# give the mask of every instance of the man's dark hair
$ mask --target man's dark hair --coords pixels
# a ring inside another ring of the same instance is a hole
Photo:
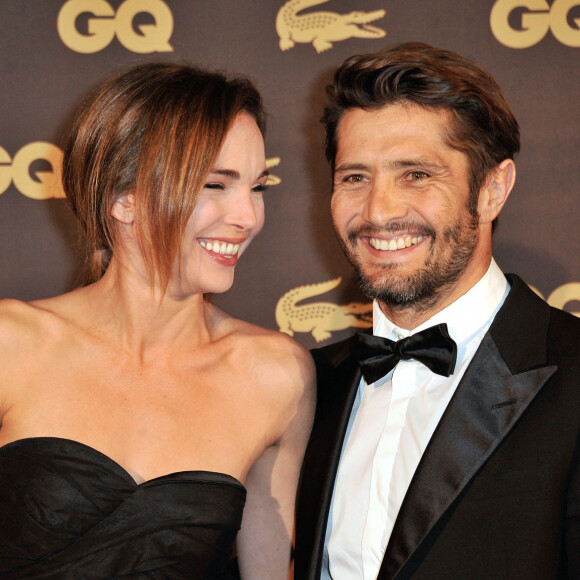
[[[343,114],[350,109],[357,108],[372,110],[395,104],[417,105],[427,109],[449,111],[453,120],[444,138],[448,146],[467,154],[470,169],[469,182],[469,211],[476,216],[479,192],[490,172],[505,159],[513,159],[520,148],[519,126],[497,83],[487,71],[472,61],[454,52],[435,48],[423,43],[412,42],[402,44],[376,53],[351,56],[335,72],[333,84],[327,87],[328,103],[321,120],[326,130],[326,156],[334,172],[337,149],[337,130]]]

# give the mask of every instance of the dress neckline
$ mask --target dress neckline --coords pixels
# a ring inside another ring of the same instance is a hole
[[[138,483],[130,473],[121,465],[116,461],[104,453],[93,447],[73,439],[59,437],[45,436],[29,437],[14,440],[0,447],[0,453],[12,447],[17,447],[23,445],[39,443],[53,443],[68,446],[75,447],[95,456],[118,472],[135,487],[146,487],[158,485],[173,480],[193,480],[198,483],[208,483],[232,485],[245,490],[245,486],[236,478],[229,474],[221,472],[204,470],[189,470],[173,472],[150,479]]]

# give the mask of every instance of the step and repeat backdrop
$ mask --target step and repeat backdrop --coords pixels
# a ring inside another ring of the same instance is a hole
[[[351,270],[336,241],[330,218],[330,173],[323,155],[323,132],[319,123],[326,89],[335,68],[347,57],[404,41],[422,41],[459,52],[481,63],[495,76],[510,101],[521,125],[523,150],[517,160],[518,180],[495,235],[495,258],[505,271],[518,273],[551,304],[580,316],[580,167],[580,0],[0,0],[0,298],[36,299],[65,292],[77,284],[84,254],[83,241],[59,184],[63,134],[79,98],[96,83],[126,67],[144,61],[182,61],[250,76],[262,91],[269,115],[266,150],[272,178],[266,197],[266,227],[237,266],[234,288],[212,300],[236,316],[291,334],[308,348],[343,338],[358,325],[368,325],[369,303],[356,287]]]

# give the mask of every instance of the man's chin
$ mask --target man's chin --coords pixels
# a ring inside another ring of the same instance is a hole
[[[373,274],[364,273],[357,269],[357,274],[359,285],[363,293],[370,298],[389,305],[402,307],[406,307],[415,305],[431,298],[434,293],[434,289],[428,278],[416,273],[414,276],[385,271]]]

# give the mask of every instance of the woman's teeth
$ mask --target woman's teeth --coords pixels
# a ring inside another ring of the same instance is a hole
[[[211,242],[199,241],[200,245],[205,249],[211,252],[225,256],[233,256],[237,254],[240,248],[240,244],[235,244],[217,241]]]

